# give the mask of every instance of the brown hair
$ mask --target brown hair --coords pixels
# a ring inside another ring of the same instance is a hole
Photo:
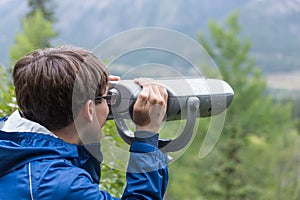
[[[25,118],[36,122],[53,131],[58,130],[73,122],[83,104],[88,100],[93,99],[97,96],[105,93],[108,80],[108,73],[105,67],[95,55],[85,49],[72,47],[66,47],[42,49],[37,50],[22,58],[16,63],[13,71],[13,75],[15,90],[17,101],[21,111]]]

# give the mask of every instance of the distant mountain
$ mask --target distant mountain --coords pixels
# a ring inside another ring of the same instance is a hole
[[[258,62],[264,70],[269,72],[278,71],[291,71],[300,69],[300,62],[299,58],[300,48],[300,0],[255,0],[250,3],[241,10],[241,21],[243,25],[243,29],[245,34],[249,35],[253,45],[252,53],[254,54]]]
[[[90,0],[88,1],[78,1],[74,4],[67,0],[63,3],[59,3],[59,7],[56,13],[61,17],[59,21],[58,28],[61,32],[61,37],[70,39],[77,37],[82,39],[79,41],[91,46],[100,41],[114,34],[133,28],[149,26],[155,26],[169,28],[188,34],[189,36],[196,37],[199,30],[203,29],[207,29],[207,23],[209,19],[221,19],[245,3],[234,0],[218,1],[212,2],[208,0],[178,0],[180,1],[166,0],[162,1],[158,0],[114,0],[106,1]]]
[[[300,0],[250,0],[246,1],[234,0],[217,0],[213,1],[209,0],[166,0],[162,1],[158,0],[92,0],[86,1],[72,0],[60,1],[56,0],[57,9],[56,14],[58,21],[55,27],[59,32],[60,36],[53,41],[53,45],[70,44],[82,46],[91,49],[104,40],[114,34],[133,28],[147,27],[151,26],[169,28],[182,32],[197,40],[197,34],[201,32],[208,35],[208,21],[213,20],[223,23],[226,17],[235,10],[240,10],[240,20],[242,27],[244,36],[248,36],[251,40],[253,44],[252,53],[257,59],[258,63],[265,72],[294,70],[299,69],[300,63],[298,56],[300,49]],[[13,41],[15,33],[21,30],[20,23],[20,19],[27,11],[26,1],[10,0],[0,0],[0,12],[3,17],[0,22],[0,42],[1,46],[0,53],[0,63],[8,64],[8,50]]]

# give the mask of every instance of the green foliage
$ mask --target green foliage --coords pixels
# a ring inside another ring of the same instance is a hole
[[[8,115],[14,110],[17,108],[14,95],[14,90],[11,82],[9,76],[10,74],[8,69],[3,67],[0,67],[0,75],[1,79],[0,84],[0,118]]]
[[[52,23],[44,18],[43,14],[40,10],[36,10],[33,15],[27,18],[23,18],[22,22],[23,32],[16,35],[15,39],[15,43],[10,49],[10,57],[12,62],[14,63],[20,58],[26,54],[36,49],[40,48],[49,47],[50,45],[50,40],[58,34],[53,30],[52,25]]]
[[[214,48],[210,47],[202,35],[199,42],[203,42],[205,49],[211,52],[211,56],[216,62],[225,81],[231,84],[235,91],[235,96],[233,104],[227,113],[227,120],[222,135],[223,143],[218,146],[221,156],[219,170],[215,175],[220,186],[224,189],[221,196],[225,199],[235,199],[240,198],[247,199],[259,196],[259,189],[255,182],[249,182],[245,179],[246,175],[242,173],[247,172],[243,167],[243,162],[250,158],[244,157],[247,138],[251,133],[266,139],[270,143],[276,136],[280,135],[290,127],[291,123],[291,110],[289,106],[274,103],[271,98],[265,95],[266,87],[265,80],[263,79],[259,70],[255,65],[253,60],[248,57],[251,45],[248,39],[241,41],[238,36],[240,30],[238,22],[238,14],[234,14],[228,18],[226,26],[224,29],[215,23],[211,21],[210,26],[211,35],[214,42]]]
[[[125,177],[125,173],[119,170],[114,168],[107,165],[107,163],[103,163],[101,166],[101,175],[100,188],[101,190],[105,190],[116,197],[120,197],[122,196],[125,185],[126,180]],[[103,133],[105,137],[105,138],[109,138],[109,140],[117,146],[121,146],[126,145],[119,135],[118,135],[114,121],[110,120],[112,121],[107,121],[104,127],[103,128]],[[119,163],[110,163],[111,165],[115,165]],[[105,161],[105,156],[104,159]]]
[[[284,105],[274,102],[270,97],[266,95],[266,83],[253,59],[249,57],[249,52],[251,45],[249,39],[239,39],[240,27],[238,21],[238,14],[236,13],[228,18],[224,28],[214,22],[210,22],[211,42],[205,39],[203,35],[199,35],[199,41],[204,47],[215,62],[219,68],[224,80],[232,86],[235,92],[234,100],[227,112],[225,124],[219,142],[215,147],[212,153],[202,160],[197,159],[197,152],[203,139],[198,134],[190,150],[171,167],[171,175],[175,174],[171,184],[170,193],[168,194],[170,199],[222,199],[226,200],[237,199],[272,199],[276,198],[277,191],[286,179],[279,176],[286,170],[279,172],[275,169],[279,168],[281,162],[287,158],[283,156],[277,157],[276,152],[290,152],[289,145],[290,140],[285,146],[280,144],[282,137],[290,138],[289,134],[294,129],[293,122],[291,118],[291,109],[290,105]],[[199,123],[203,130],[206,125],[206,120]],[[292,190],[293,192],[299,187],[298,182]],[[286,199],[296,199],[291,197]]]
[[[105,164],[102,164],[101,167],[101,177],[100,186],[99,188],[108,192],[115,197],[121,198],[121,197],[123,193],[125,182],[125,177],[124,172],[122,172],[112,168]]]

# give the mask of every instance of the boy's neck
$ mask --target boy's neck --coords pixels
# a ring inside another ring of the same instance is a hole
[[[71,124],[59,130],[55,131],[52,132],[58,137],[66,142],[73,144],[81,144],[81,141],[75,127],[74,123],[71,123]]]

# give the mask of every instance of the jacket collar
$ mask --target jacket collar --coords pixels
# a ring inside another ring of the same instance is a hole
[[[6,120],[1,130],[5,132],[31,132],[40,133],[52,136],[57,138],[57,136],[49,130],[43,126],[35,122],[34,122],[22,117],[21,116],[18,110],[17,110],[11,114]]]

